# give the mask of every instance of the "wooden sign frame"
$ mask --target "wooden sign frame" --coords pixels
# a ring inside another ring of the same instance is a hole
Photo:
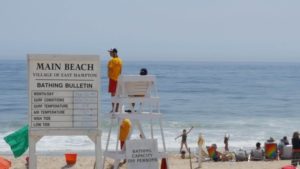
[[[44,136],[63,136],[86,135],[95,143],[96,167],[98,169],[102,167],[101,133],[100,122],[100,95],[99,90],[101,89],[100,76],[100,57],[96,55],[71,55],[49,54],[28,54],[28,99],[29,109],[28,113],[29,131],[29,169],[37,169],[36,148],[36,143]]]

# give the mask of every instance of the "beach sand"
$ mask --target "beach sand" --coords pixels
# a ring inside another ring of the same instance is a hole
[[[266,161],[252,162],[254,161],[246,162],[214,162],[208,161],[202,163],[202,169],[281,169],[281,167],[285,165],[290,164],[290,160],[283,160],[277,161]],[[90,156],[79,156],[75,165],[71,166],[66,166],[65,160],[63,156],[38,156],[38,169],[93,169],[95,158]],[[173,155],[169,158],[168,162],[170,166],[169,169],[190,169],[190,159],[182,159],[177,155]],[[4,157],[12,161],[12,169],[26,169],[26,162],[25,157],[21,157],[15,160],[13,157]],[[106,169],[110,169],[113,162],[111,159],[108,159],[108,162],[106,162]],[[197,168],[198,164],[195,158],[192,158],[192,163],[193,169]],[[126,169],[126,165],[122,165],[121,169]]]

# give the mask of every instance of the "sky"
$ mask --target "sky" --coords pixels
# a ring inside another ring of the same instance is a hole
[[[27,53],[86,54],[96,54],[105,59],[109,58],[107,50],[114,47],[118,49],[120,57],[124,60],[191,61],[275,61],[300,62],[300,0],[294,0],[171,0],[50,0],[46,1],[36,0],[0,0],[0,59],[26,59]]]

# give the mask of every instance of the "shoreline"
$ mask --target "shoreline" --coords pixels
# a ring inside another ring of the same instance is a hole
[[[248,169],[258,168],[261,169],[281,169],[282,166],[291,164],[291,160],[276,160],[272,161],[256,161],[234,162],[230,161],[224,162],[220,162],[206,161],[202,163],[202,169]],[[74,169],[93,169],[95,160],[95,157],[91,156],[78,156],[76,164],[72,166],[67,166],[65,161],[64,156],[37,156],[38,166],[39,169],[63,169],[67,168]],[[169,165],[169,169],[190,169],[190,161],[187,157],[186,159],[181,159],[179,154],[173,154],[169,156],[168,161]],[[12,156],[3,156],[8,159],[13,163],[11,168],[18,169],[27,169],[26,165],[26,159],[25,161],[26,156],[23,156],[15,160]],[[105,165],[105,169],[110,169],[113,163],[113,159],[108,159]],[[192,158],[192,165],[193,169],[198,167],[198,163],[196,158]],[[126,164],[119,168],[122,169],[126,169]],[[160,167],[160,161],[159,164]]]

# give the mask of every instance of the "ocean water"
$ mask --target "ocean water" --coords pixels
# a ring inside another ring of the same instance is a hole
[[[223,147],[223,138],[226,132],[230,135],[229,146],[234,148],[239,147],[253,147],[257,141],[263,142],[271,136],[277,141],[285,135],[291,138],[293,131],[300,131],[300,63],[244,63],[210,62],[130,62],[124,61],[123,74],[138,74],[141,67],[147,68],[149,73],[157,76],[157,86],[161,102],[161,111],[163,115],[163,124],[165,137],[168,151],[179,151],[180,139],[174,140],[177,135],[181,134],[182,130],[195,126],[188,136],[188,145],[195,148],[199,133],[203,134],[207,145],[217,143],[219,147]],[[2,138],[27,123],[28,116],[27,85],[27,61],[5,61],[1,60],[0,66],[0,155],[11,152],[8,146]],[[37,148],[38,152],[47,153],[70,150],[85,152],[92,152],[94,145],[86,136],[69,137],[55,136],[53,137],[45,137],[38,143]],[[103,137],[103,148],[106,142],[110,120],[107,115],[111,108],[110,97],[107,90],[106,63],[102,62],[101,92],[101,109]],[[160,135],[158,125],[153,128],[161,148]],[[114,148],[116,140],[116,127],[113,134],[110,148]],[[135,132],[133,138],[138,136]],[[146,135],[150,131],[146,129]],[[144,123],[146,128],[148,124]]]

